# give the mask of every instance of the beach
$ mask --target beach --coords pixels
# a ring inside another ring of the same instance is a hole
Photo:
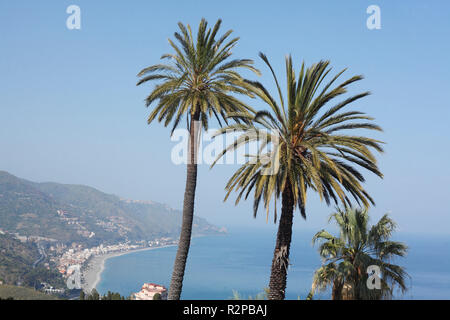
[[[82,277],[82,288],[86,293],[90,293],[94,288],[96,288],[101,279],[101,275],[104,269],[105,261],[110,258],[124,255],[140,251],[144,251],[157,249],[174,246],[176,245],[164,245],[166,246],[153,247],[149,247],[125,251],[109,253],[101,255],[96,255],[90,258],[85,266],[81,269]]]

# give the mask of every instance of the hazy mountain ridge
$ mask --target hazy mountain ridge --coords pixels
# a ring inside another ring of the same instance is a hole
[[[156,237],[178,237],[181,223],[181,212],[170,208],[165,205],[150,201],[126,200],[114,195],[107,194],[89,186],[52,183],[37,183],[18,178],[4,171],[0,171],[0,230],[17,233],[23,236],[36,236],[49,238],[64,242],[82,242],[91,245],[129,240],[133,241],[150,240]],[[220,229],[208,223],[205,219],[196,217],[194,221],[193,235],[218,233]]]

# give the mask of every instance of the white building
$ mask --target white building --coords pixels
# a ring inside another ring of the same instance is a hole
[[[137,300],[153,300],[155,294],[159,293],[161,297],[161,300],[167,300],[167,289],[163,286],[152,283],[145,283],[142,287],[140,292],[134,294],[134,299]]]

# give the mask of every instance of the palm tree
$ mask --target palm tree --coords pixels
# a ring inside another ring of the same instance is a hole
[[[343,211],[339,210],[330,216],[330,221],[334,220],[340,231],[339,237],[335,237],[323,229],[314,236],[313,243],[320,242],[319,252],[325,264],[316,271],[313,280],[312,291],[324,290],[328,287],[332,288],[332,300],[351,299],[362,299],[366,300],[377,299],[391,299],[397,285],[404,294],[406,290],[405,280],[408,275],[402,267],[391,263],[395,257],[403,257],[407,252],[407,246],[400,242],[390,241],[391,236],[396,227],[396,223],[385,214],[378,222],[369,229],[369,217],[367,209],[353,209],[347,208]],[[367,286],[368,276],[367,270],[369,266],[378,266],[381,274],[379,275],[380,289],[371,289]]]
[[[347,92],[347,86],[354,82],[361,80],[363,76],[355,76],[330,89],[345,70],[341,71],[322,87],[322,83],[330,71],[329,61],[321,61],[306,69],[303,63],[297,80],[290,55],[286,59],[287,100],[285,101],[277,78],[266,56],[260,52],[261,57],[271,71],[278,91],[279,104],[261,83],[253,81],[246,81],[253,92],[269,106],[268,110],[259,111],[251,115],[241,115],[242,118],[252,122],[231,125],[218,131],[217,135],[233,129],[242,132],[234,144],[230,145],[221,153],[216,161],[227,152],[233,151],[249,143],[260,143],[258,155],[249,155],[248,161],[235,172],[226,185],[226,200],[233,190],[239,191],[236,205],[244,195],[245,200],[254,189],[254,217],[262,197],[268,218],[270,201],[274,197],[274,221],[277,221],[276,201],[281,195],[282,207],[272,264],[269,286],[269,299],[284,299],[290,246],[291,241],[294,207],[298,206],[302,216],[306,218],[305,208],[308,189],[315,191],[328,205],[331,201],[351,204],[348,194],[365,206],[369,206],[373,201],[361,184],[364,180],[363,175],[357,170],[356,166],[366,169],[382,177],[371,149],[382,152],[381,142],[364,136],[348,135],[342,132],[347,129],[359,129],[382,130],[378,126],[370,122],[373,119],[358,111],[339,112],[347,105],[370,94],[365,92],[350,97],[324,110],[330,101]]]
[[[170,299],[179,299],[181,294],[184,272],[189,249],[192,229],[197,172],[198,139],[201,128],[208,130],[208,121],[210,117],[215,117],[221,126],[221,118],[227,123],[227,115],[231,112],[246,113],[249,107],[237,99],[234,94],[252,95],[243,84],[243,79],[238,72],[241,69],[248,69],[258,74],[258,70],[252,66],[253,60],[239,59],[230,60],[231,50],[236,44],[239,38],[228,39],[233,30],[226,31],[218,40],[216,36],[221,24],[220,18],[212,28],[207,29],[207,21],[203,18],[199,25],[196,42],[193,36],[190,26],[178,23],[180,31],[173,34],[179,42],[179,46],[169,39],[169,43],[175,52],[174,54],[164,54],[160,59],[169,59],[171,64],[158,64],[145,68],[137,75],[141,78],[137,85],[152,81],[161,81],[153,89],[146,99],[146,107],[155,102],[155,106],[149,116],[148,121],[149,125],[156,118],[166,126],[173,121],[172,132],[177,128],[182,118],[186,116],[187,126],[190,134],[189,139],[189,153],[187,167],[187,176],[183,207],[183,215],[180,236],[168,297]]]

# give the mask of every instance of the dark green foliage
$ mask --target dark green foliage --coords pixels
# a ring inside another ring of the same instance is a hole
[[[158,293],[157,293],[153,296],[153,300],[161,300],[161,295]]]
[[[95,288],[89,293],[86,293],[83,291],[80,292],[80,300],[128,300],[129,298],[130,297],[126,298],[125,296],[122,296],[118,293],[108,291],[105,295],[101,296]]]
[[[5,235],[0,234],[0,279],[6,284],[14,284],[19,283],[24,286],[31,287],[39,290],[41,282],[45,282],[57,288],[65,287],[64,281],[59,273],[53,270],[49,270],[41,266],[33,268],[33,264],[40,256],[37,248],[35,244],[31,242],[27,242],[23,243],[9,235],[5,234]]]
[[[113,293],[115,292],[108,291],[107,294],[102,296],[101,299],[102,300],[125,300],[126,298],[118,293]]]
[[[323,290],[328,287],[332,287],[332,299],[338,300],[342,299],[369,300],[388,299],[392,298],[395,287],[399,288],[404,293],[407,289],[405,281],[409,277],[403,267],[393,264],[396,258],[405,256],[407,252],[407,247],[404,243],[391,241],[391,237],[396,227],[396,223],[385,214],[374,226],[369,226],[369,217],[367,209],[349,209],[339,210],[330,216],[330,221],[335,222],[339,229],[339,236],[336,237],[324,230],[319,231],[313,238],[314,243],[319,242],[319,252],[324,262],[322,267],[315,272],[312,289],[312,293],[316,290]],[[367,269],[371,264],[379,267],[381,271],[381,289],[369,289],[366,283],[368,278]]]
[[[33,263],[39,256],[38,250],[34,244],[29,242],[25,243],[22,243],[11,236],[7,235],[0,235],[0,280],[1,278],[5,284],[15,284],[31,267]]]
[[[89,295],[88,295],[86,300],[100,300],[100,296],[97,290],[94,288]]]
[[[47,283],[52,286],[56,288],[65,288],[66,284],[60,273],[55,270],[42,267],[38,267],[34,268],[30,267],[27,272],[23,275],[22,280],[22,286],[32,287],[36,289],[40,289],[43,282]]]

